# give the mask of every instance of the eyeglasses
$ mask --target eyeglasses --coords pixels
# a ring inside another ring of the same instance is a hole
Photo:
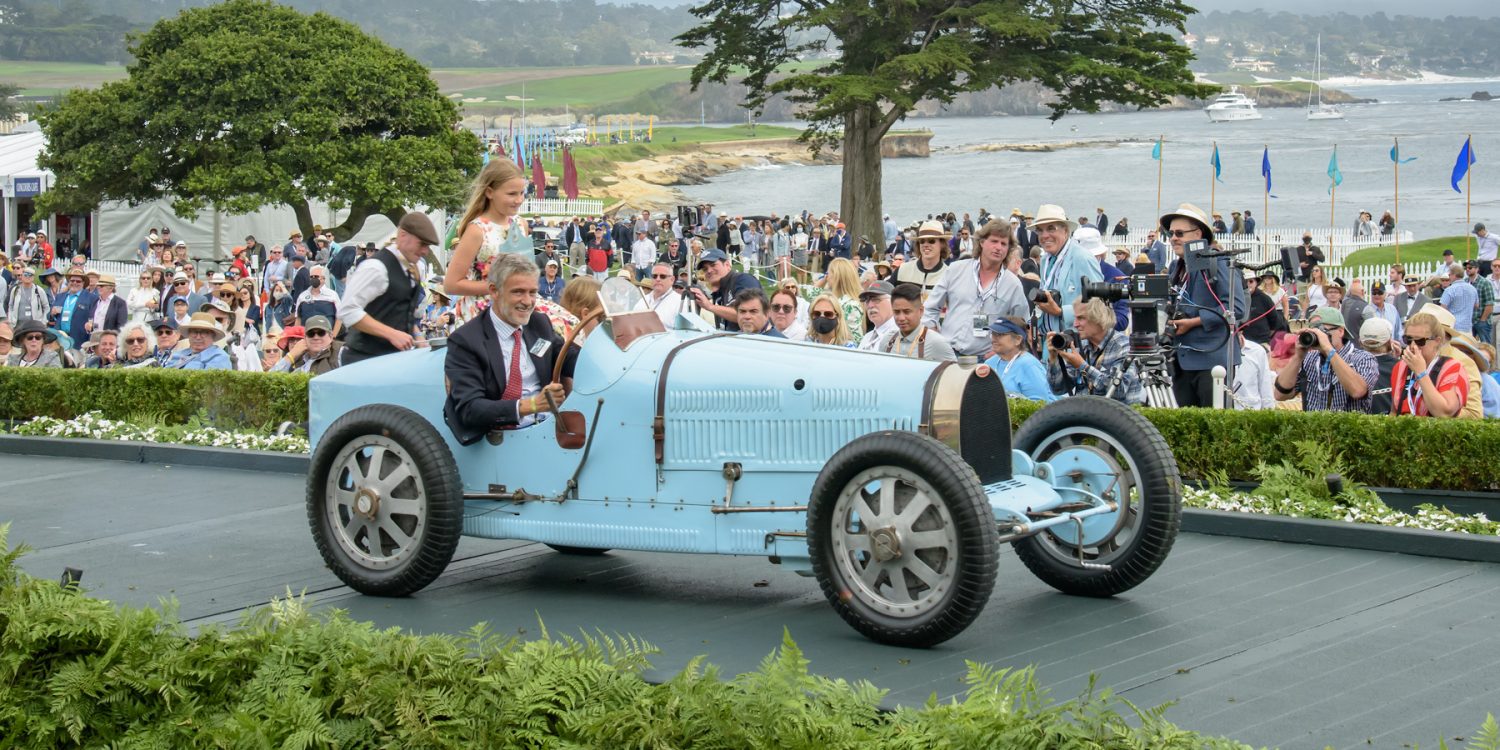
[[[815,318],[836,319],[839,317],[839,313],[834,311],[814,311],[810,313],[810,317]]]
[[[171,334],[175,333],[175,329],[168,328],[164,328],[156,329],[154,333],[159,337],[171,335]]]
[[[232,301],[232,300],[236,299],[238,295],[235,293],[222,293],[217,295],[219,299]]]
[[[941,240],[937,239],[920,239],[917,244],[941,244]]]
[[[1403,343],[1410,346],[1424,347],[1428,342],[1435,340],[1433,337],[1417,337],[1403,336],[1402,339]]]
[[[1319,325],[1320,329],[1329,334],[1342,330],[1342,326],[1329,324]]]
[[[1175,238],[1182,238],[1192,234],[1202,233],[1200,229],[1194,228],[1195,229],[1183,230],[1169,230],[1168,234]]]
[[[125,344],[139,344],[146,343],[147,339],[143,337],[133,337],[125,339]]]
[[[21,339],[25,342],[38,341],[44,341],[45,336],[41,334],[28,334]]]
[[[186,281],[174,281],[172,286],[177,286],[186,285],[189,283]]]
[[[652,279],[669,279],[673,277],[669,274],[652,274]]]
[[[262,350],[263,354],[280,354],[280,349],[273,347]]]
[[[784,313],[796,312],[796,305],[778,304],[772,304],[771,309],[773,312]]]
[[[319,338],[324,337],[328,335],[328,331],[321,331],[309,330],[305,332],[307,338]]]

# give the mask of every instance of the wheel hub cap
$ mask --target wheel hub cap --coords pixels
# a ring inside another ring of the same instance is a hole
[[[373,519],[378,515],[380,502],[379,494],[376,490],[366,487],[362,487],[356,492],[354,510],[359,514],[367,518]]]
[[[896,529],[889,527],[873,530],[870,535],[872,553],[876,562],[885,562],[900,557],[901,553],[900,536]]]

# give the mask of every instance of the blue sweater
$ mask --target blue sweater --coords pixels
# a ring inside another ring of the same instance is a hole
[[[998,355],[991,356],[984,363],[999,374],[1008,395],[1051,403],[1058,400],[1059,396],[1051,391],[1048,382],[1046,369],[1034,355],[1024,351],[1008,363],[1001,360]]]

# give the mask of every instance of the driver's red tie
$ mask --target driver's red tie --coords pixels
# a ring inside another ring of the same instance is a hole
[[[502,395],[502,400],[519,400],[523,391],[521,364],[521,358],[524,354],[522,347],[522,337],[520,329],[513,332],[513,347],[510,355],[509,372],[505,389]]]

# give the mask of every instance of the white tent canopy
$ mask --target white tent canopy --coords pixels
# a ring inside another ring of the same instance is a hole
[[[229,257],[231,247],[243,244],[245,236],[252,235],[264,245],[285,244],[297,226],[295,214],[288,206],[268,206],[255,213],[246,215],[224,214],[209,210],[202,213],[193,221],[182,219],[173,212],[169,200],[160,200],[134,207],[121,203],[100,205],[95,226],[95,258],[115,260],[136,260],[138,248],[150,229],[170,228],[173,241],[186,241],[191,258],[220,259]],[[370,241],[382,246],[395,232],[394,225],[384,216],[375,215],[368,218],[361,229],[349,240],[361,244]],[[312,214],[315,223],[328,227],[337,226],[348,216],[347,210],[336,211],[324,205],[314,203]],[[436,227],[445,227],[446,213],[442,211],[427,211]]]

